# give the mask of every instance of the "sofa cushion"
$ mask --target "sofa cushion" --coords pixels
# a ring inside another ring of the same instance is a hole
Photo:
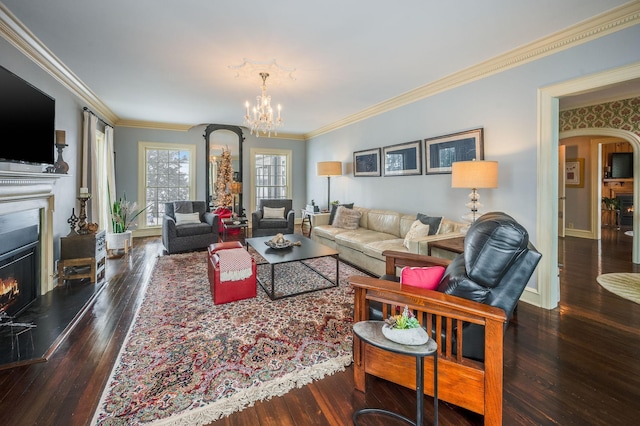
[[[319,237],[331,240],[334,240],[336,235],[342,233],[350,231],[343,228],[339,228],[329,225],[320,225],[318,226],[314,226],[312,231],[313,235]]]
[[[399,237],[404,238],[414,222],[416,221],[416,219],[415,215],[402,215],[400,219],[400,233]]]
[[[353,209],[347,208],[343,206],[339,206],[336,210],[336,214],[334,219],[333,226],[340,228],[349,229],[353,230],[358,229],[361,212]]]
[[[177,237],[199,236],[208,233],[212,232],[212,227],[206,223],[199,222],[201,223],[190,223],[176,226],[176,233]]]
[[[202,222],[200,220],[199,213],[195,212],[196,213],[175,213],[176,225],[181,225],[189,223],[198,223]]]
[[[261,219],[259,222],[259,228],[269,229],[286,228],[288,224],[287,220],[282,218],[278,218],[276,219],[270,218],[272,219]]]
[[[329,220],[329,225],[332,225],[335,219],[336,212],[338,207],[341,206],[345,207],[349,209],[353,209],[354,205],[354,203],[350,203],[346,204],[332,204],[331,207],[330,215]]]
[[[430,225],[429,235],[435,235],[439,233],[439,229],[443,218],[441,217],[434,217],[426,215],[421,213],[417,213],[416,219],[420,221],[424,224]]]
[[[193,203],[190,201],[176,201],[172,204],[174,204],[174,213],[182,213],[184,214],[189,213],[193,213]]]
[[[400,217],[402,216],[399,212],[384,210],[371,210],[367,213],[368,219],[368,226],[367,228],[371,230],[393,235],[397,238],[400,237]]]
[[[456,232],[463,232],[468,226],[468,224],[457,222],[455,222],[445,218],[443,218],[440,224],[437,234],[439,235],[451,233]]]
[[[278,208],[264,207],[263,210],[263,218],[266,219],[284,219],[285,215],[285,208],[283,207]]]
[[[335,240],[338,245],[344,246],[361,252],[366,244],[371,242],[387,240],[398,238],[393,235],[387,234],[360,228],[356,230],[340,233],[335,236]]]
[[[403,242],[403,245],[407,248],[409,248],[409,242],[418,238],[428,236],[430,232],[430,225],[422,223],[420,220],[415,220],[410,229],[407,233]]]
[[[381,254],[386,250],[390,250],[404,252],[408,252],[407,248],[403,244],[404,239],[391,239],[379,241],[372,242],[367,244],[363,247],[363,253],[370,257],[375,258],[381,261],[386,262],[386,258]]]

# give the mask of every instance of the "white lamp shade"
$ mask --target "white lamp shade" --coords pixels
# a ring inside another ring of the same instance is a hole
[[[481,160],[479,161],[461,161],[452,163],[452,188],[498,188],[498,161],[487,161]]]
[[[317,176],[342,176],[342,163],[339,161],[327,161],[325,162],[317,162]]]

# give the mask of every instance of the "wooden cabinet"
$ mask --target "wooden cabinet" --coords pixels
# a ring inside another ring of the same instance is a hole
[[[102,230],[95,234],[78,235],[61,238],[61,242],[60,259],[58,265],[59,284],[68,279],[90,278],[91,283],[95,283],[98,279],[104,278],[106,258],[106,231]]]

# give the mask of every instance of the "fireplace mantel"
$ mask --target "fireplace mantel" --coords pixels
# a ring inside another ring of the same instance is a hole
[[[40,252],[40,294],[44,294],[53,289],[55,272],[53,268],[54,261],[53,238],[54,186],[60,178],[69,175],[6,171],[0,171],[0,215],[20,211],[39,209],[41,213]]]

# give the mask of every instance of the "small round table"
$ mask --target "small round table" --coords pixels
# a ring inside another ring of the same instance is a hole
[[[382,329],[383,321],[362,321],[354,324],[353,329],[354,334],[365,342],[381,349],[400,354],[412,356],[416,358],[416,387],[417,413],[415,422],[397,413],[382,409],[372,408],[367,408],[361,409],[355,412],[352,417],[354,424],[357,425],[357,417],[363,414],[373,413],[386,415],[396,418],[413,425],[423,425],[424,385],[424,357],[429,356],[433,356],[434,360],[434,425],[438,425],[437,351],[437,344],[431,337],[428,342],[422,345],[405,345],[393,342],[385,337],[382,333]]]

